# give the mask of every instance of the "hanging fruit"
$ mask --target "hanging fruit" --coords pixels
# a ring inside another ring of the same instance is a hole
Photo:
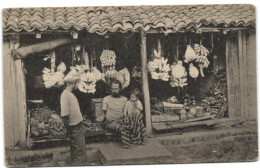
[[[189,65],[189,73],[192,78],[197,78],[199,74],[199,72],[197,68],[191,63]]]
[[[102,67],[103,68],[106,66],[111,67],[109,66],[114,66],[116,63],[116,56],[114,51],[110,50],[103,50],[103,51],[100,58]]]
[[[163,80],[164,81],[168,81],[170,77],[169,74],[170,69],[170,65],[166,62],[168,62],[168,59],[166,59],[163,57],[161,57],[160,53],[155,50],[154,49],[154,54],[155,58],[151,61],[148,62],[148,69],[151,74],[152,79],[158,80],[159,79]]]
[[[172,75],[170,79],[171,79],[170,85],[173,87],[182,87],[187,86],[187,73],[185,69],[182,64],[182,61],[177,61],[179,62],[175,65],[172,65]]]
[[[195,44],[194,45],[194,50],[196,53],[197,54],[196,59],[195,59],[198,64],[198,65],[200,69],[200,73],[203,78],[204,76],[204,74],[203,69],[208,67],[208,66],[210,63],[207,57],[209,53],[209,52],[203,45]]]
[[[192,47],[189,45],[187,45],[187,48],[185,52],[184,58],[185,58],[184,62],[187,63],[194,60],[196,58],[196,54]]]
[[[179,79],[183,77],[186,71],[184,66],[182,65],[182,61],[179,60],[177,64],[175,65],[173,65],[171,66],[172,74],[173,77]]]
[[[44,68],[42,72],[43,72],[43,78],[45,87],[48,89],[52,87],[59,87],[63,85],[64,85],[64,75],[65,77],[64,73],[66,70],[66,66],[62,61],[57,68],[57,72],[55,72],[53,73],[50,69],[46,68]]]

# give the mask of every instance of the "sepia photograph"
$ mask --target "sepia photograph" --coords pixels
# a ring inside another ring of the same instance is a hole
[[[147,5],[97,6],[73,6],[63,7],[61,3],[59,7],[40,7],[2,8],[3,105],[4,164],[8,167],[53,167],[76,166],[131,165],[205,163],[240,162],[258,162],[257,75],[256,36],[256,8],[253,4]]]

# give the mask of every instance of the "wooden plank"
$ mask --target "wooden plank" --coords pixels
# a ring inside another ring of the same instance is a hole
[[[223,118],[228,105],[228,104],[226,101],[223,106],[222,106],[220,111],[218,115],[217,116],[218,119]]]
[[[151,115],[150,98],[149,87],[148,80],[147,63],[147,56],[146,39],[146,35],[144,31],[141,31],[141,56],[142,74],[142,86],[144,98],[145,115],[146,121],[146,125],[147,133],[148,135],[152,133],[151,119]]]
[[[207,116],[204,116],[191,119],[186,120],[183,122],[195,122],[205,120],[211,119],[215,118],[215,115],[211,115]]]

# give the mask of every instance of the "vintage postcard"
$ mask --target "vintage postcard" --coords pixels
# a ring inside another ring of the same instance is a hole
[[[4,118],[5,164],[10,167],[33,166],[69,166],[155,164],[237,162],[258,161],[256,58],[256,7],[249,4],[223,4],[221,5],[179,5],[157,6],[127,6],[79,7],[6,8],[2,10],[4,91]]]

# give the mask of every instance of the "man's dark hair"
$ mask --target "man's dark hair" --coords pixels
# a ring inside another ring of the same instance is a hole
[[[116,79],[114,79],[111,81],[110,88],[112,88],[112,84],[115,83],[113,84],[118,84],[121,91],[122,89],[122,85],[120,81]]]

